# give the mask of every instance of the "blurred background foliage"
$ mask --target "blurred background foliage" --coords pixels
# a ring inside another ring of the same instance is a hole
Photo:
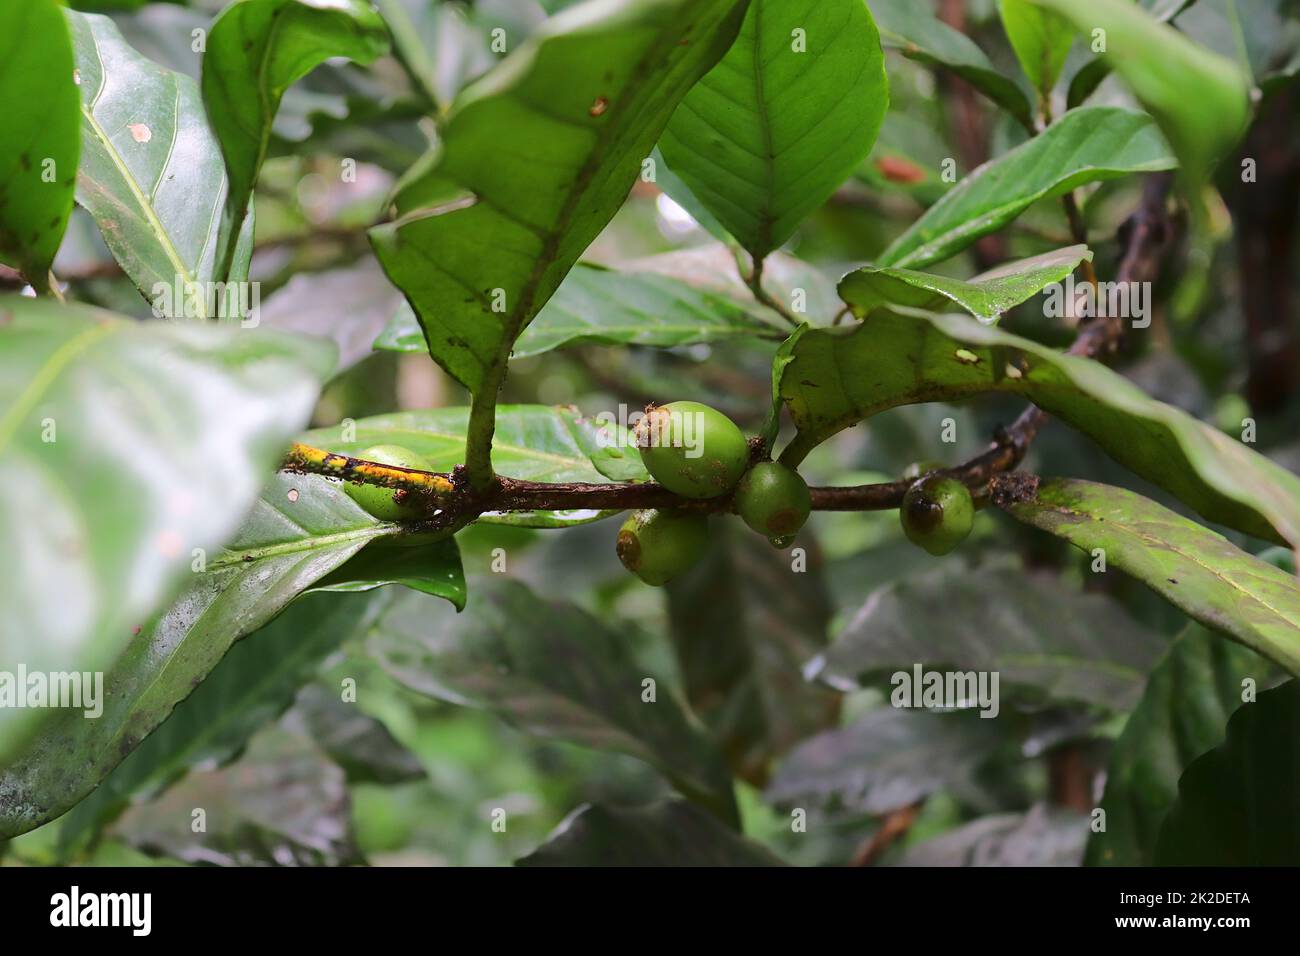
[[[1066,625],[1052,612],[1085,590],[1105,601],[1125,628],[1061,650],[1072,668],[1114,662],[1121,642],[1146,646],[1148,668],[1186,623],[1181,614],[1123,575],[1087,575],[1084,559],[1061,542],[985,511],[962,551],[938,562],[903,540],[895,513],[815,514],[798,541],[810,556],[805,574],[784,577],[777,597],[761,564],[790,560],[719,533],[712,557],[666,591],[643,588],[616,562],[613,519],[556,532],[476,524],[459,536],[472,596],[489,581],[495,549],[505,549],[510,577],[600,615],[653,673],[675,677],[658,692],[687,698],[731,759],[746,835],[792,863],[1080,863],[1109,753],[1143,687],[1143,669],[1098,690],[1059,682],[1044,668],[1003,689],[1003,720],[909,713],[882,706],[889,686],[818,688],[803,683],[801,668],[876,597],[892,594],[903,620],[923,621],[922,597],[888,589],[932,577],[969,633],[949,636],[958,649],[983,629],[1024,630],[1046,639]],[[640,760],[527,736],[488,712],[432,701],[399,685],[355,646],[333,655],[317,679],[229,765],[199,771],[120,817],[79,857],[90,863],[507,864],[534,851],[576,806],[644,806],[671,794],[664,780]],[[437,134],[425,113],[445,109],[457,91],[500,59],[490,48],[490,28],[506,23],[515,39],[567,4],[564,0],[381,0],[400,52],[368,70],[329,63],[287,92],[258,190],[253,278],[262,281],[264,323],[335,338],[349,369],[330,384],[314,415],[317,426],[394,410],[466,404],[467,395],[425,355],[370,350],[402,302],[382,276],[364,232],[386,216],[384,197]],[[1300,465],[1296,225],[1300,191],[1300,100],[1293,81],[1300,43],[1286,3],[1199,1],[1176,20],[1183,31],[1271,80],[1243,149],[1271,178],[1253,194],[1238,183],[1239,162],[1223,162],[1219,192],[1209,190],[1209,234],[1181,244],[1162,272],[1149,332],[1133,336],[1119,367],[1150,393],[1237,434],[1248,413],[1259,421],[1258,448],[1294,470]],[[827,280],[874,258],[946,188],[937,171],[952,156],[962,174],[1026,138],[1023,128],[952,76],[888,50],[891,105],[874,152],[784,249]],[[502,401],[575,405],[586,414],[684,398],[712,403],[749,431],[761,424],[769,387],[771,343],[741,340],[664,350],[583,346],[514,361]],[[996,396],[957,406],[899,407],[818,447],[801,469],[811,484],[840,485],[895,478],[913,461],[956,463],[979,451],[1019,404]],[[617,267],[661,253],[715,246],[716,240],[652,183],[639,183],[585,259]],[[144,318],[148,307],[118,269],[85,211],[78,208],[55,268],[81,299]],[[222,5],[200,0],[187,6],[157,3],[112,15],[131,44],[161,64],[197,76],[200,62],[189,39]],[[935,270],[964,278],[998,262],[1071,244],[1059,202],[1045,202]],[[1084,439],[1052,423],[1033,446],[1029,470],[1129,484],[1135,481]],[[1084,208],[1100,277],[1114,274],[1120,225],[1136,205],[1142,182],[1129,177],[1090,188]],[[1007,76],[1020,76],[992,0],[937,4]],[[1005,565],[1041,579],[1058,598],[1047,612],[991,594],[962,597],[963,579]],[[49,863],[61,856],[57,821],[10,843],[6,863]],[[1037,297],[1002,319],[1011,331],[1063,345],[1070,332],[1049,324]],[[222,807],[221,825],[195,835],[167,807]],[[1089,102],[1133,105],[1122,85],[1108,77]],[[1077,41],[1058,85],[1059,98],[1090,57]],[[356,708],[338,704],[343,680],[356,681]],[[356,183],[339,182],[340,162],[356,160]],[[1178,510],[1169,495],[1139,483],[1138,490]],[[955,421],[955,444],[940,441],[944,420]],[[495,810],[506,811],[506,831],[492,829]],[[436,605],[430,627],[455,611]]]

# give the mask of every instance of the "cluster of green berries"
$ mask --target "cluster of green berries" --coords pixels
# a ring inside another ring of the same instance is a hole
[[[636,427],[636,442],[649,475],[671,492],[689,499],[710,499],[734,492],[733,507],[747,525],[779,548],[788,547],[809,516],[812,498],[805,482],[794,470],[774,460],[750,464],[751,446],[737,425],[719,411],[698,402],[678,402],[650,408]],[[615,550],[625,567],[649,585],[660,586],[690,568],[703,556],[709,542],[707,515],[677,509],[648,509],[635,512],[619,529]],[[899,516],[907,538],[933,555],[949,553],[970,534],[975,509],[968,488],[922,464],[904,476],[914,480],[903,500]],[[405,492],[381,486],[348,482],[344,490],[363,510],[384,521],[408,521],[425,517],[419,506],[405,501]],[[428,471],[429,465],[420,455],[395,444],[368,447],[359,457],[372,462]]]
[[[695,402],[678,402],[650,408],[635,428],[637,444],[646,470],[666,489],[689,499],[715,498],[734,491],[734,508],[750,528],[768,538],[776,547],[787,548],[811,512],[811,498],[807,485],[795,471],[777,462],[763,461],[750,465],[750,446],[741,430],[727,417],[711,407]],[[652,509],[635,512],[622,526],[617,537],[617,552],[623,564],[646,583],[659,586],[691,567],[703,555],[709,539],[706,515],[674,510]]]

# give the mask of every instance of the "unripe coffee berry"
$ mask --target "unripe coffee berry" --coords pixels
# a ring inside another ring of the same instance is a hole
[[[402,490],[378,485],[347,482],[343,485],[345,493],[365,511],[379,520],[392,522],[416,520],[427,516],[427,509],[421,501],[407,501],[411,496]],[[381,464],[420,470],[429,470],[429,463],[416,452],[399,445],[387,444],[369,447],[356,457]]]
[[[935,556],[947,554],[959,545],[969,534],[973,525],[974,507],[969,490],[959,480],[932,473],[916,482],[907,491],[900,508],[900,518],[904,532],[911,541]]]
[[[616,548],[620,560],[627,569],[651,586],[660,586],[693,566],[705,552],[708,544],[707,518],[703,515],[687,514],[661,509],[650,509],[636,512],[625,521],[618,534]]]
[[[650,408],[636,426],[636,439],[644,465],[651,475],[668,490],[685,497],[703,499],[719,496],[731,490],[744,473],[749,457],[749,447],[744,435],[729,418],[709,406],[695,402],[675,402]]]
[[[795,534],[807,520],[811,509],[811,497],[806,483],[795,471],[777,462],[765,461],[754,465],[742,478],[736,492],[735,501],[737,511],[750,529],[769,537],[783,537]]]

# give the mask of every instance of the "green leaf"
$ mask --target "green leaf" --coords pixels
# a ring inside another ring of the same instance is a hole
[[[770,451],[779,435],[781,421],[780,415],[783,404],[780,392],[780,385],[786,368],[793,359],[798,342],[811,327],[804,322],[782,342],[773,357],[771,373],[772,403],[760,433],[765,449]]]
[[[1147,480],[1164,487],[1208,519],[1271,541],[1300,543],[1300,479],[1234,439],[1170,406],[1152,399],[1131,382],[1095,361],[1067,355],[961,315],[903,315],[878,310],[847,336],[834,330],[813,330],[804,336],[782,378],[781,392],[800,431],[781,457],[788,464],[797,464],[811,448],[838,431],[888,408],[921,402],[948,401],[992,391],[1021,395],[1089,436],[1114,459]]]
[[[1259,695],[1256,702],[1242,704],[1229,720],[1224,743],[1195,760],[1180,777],[1177,797],[1162,825],[1156,848],[1155,863],[1160,866],[1295,866],[1300,863],[1300,816],[1296,812],[1296,782],[1300,777],[1300,682],[1293,680]]]
[[[1033,127],[1033,107],[1020,86],[997,70],[978,46],[969,38],[936,18],[930,8],[913,0],[869,0],[868,4],[879,28],[881,41],[886,47],[898,49],[904,56],[930,66],[950,69],[1011,114],[1026,128]]]
[[[761,845],[735,834],[706,813],[683,801],[667,801],[642,807],[612,807],[585,804],[571,813],[537,850],[517,861],[516,866],[533,867],[559,866],[632,867],[660,866],[745,867],[784,866],[782,861]]]
[[[284,722],[288,726],[299,727],[327,752],[332,760],[344,769],[350,783],[398,784],[427,778],[425,770],[416,754],[398,741],[384,723],[362,710],[357,702],[344,700],[339,684],[327,684],[323,680],[302,688]]]
[[[877,265],[917,268],[951,257],[983,235],[997,231],[1039,200],[1060,196],[1085,183],[1113,179],[1133,173],[1170,169],[1176,165],[1152,119],[1141,113],[1113,107],[1089,107],[1070,111],[1037,136],[972,171],[891,244],[879,258]]]
[[[1158,21],[1130,0],[1091,0],[1085,6],[1071,0],[1027,0],[1062,17],[1089,38],[1097,30],[1103,30],[1106,46],[1103,57],[1120,75],[1146,110],[1152,114],[1171,145],[1189,182],[1200,184],[1217,162],[1234,146],[1247,124],[1250,92],[1242,71],[1230,61],[1194,43],[1176,29]]]
[[[173,604],[132,637],[104,676],[104,714],[97,720],[83,720],[79,711],[60,711],[16,761],[0,772],[0,838],[24,832],[58,815],[80,800],[154,730],[209,674],[236,641],[269,623],[299,595],[314,590],[367,590],[393,581],[448,599],[459,609],[465,605],[465,587],[456,543],[451,538],[414,548],[379,541],[401,532],[398,526],[375,521],[344,494],[339,483],[319,477],[276,473],[231,544],[208,557]]]
[[[1092,260],[1092,254],[1084,245],[1076,245],[1026,259],[1005,264],[966,281],[906,269],[867,266],[848,273],[839,283],[839,293],[859,319],[878,308],[892,305],[931,310],[941,309],[953,302],[985,324],[995,324],[1003,313],[1032,297],[1048,285],[1062,281],[1082,262]]]
[[[371,231],[373,245],[390,279],[405,292],[424,330],[432,358],[474,393],[486,428],[511,348],[592,240],[618,209],[679,99],[721,55],[734,34],[743,5],[735,0],[613,0],[571,8],[553,17],[494,70],[463,92],[447,118],[439,145],[400,182],[394,198],[397,221]]]
[[[80,149],[72,48],[60,8],[50,0],[29,0],[0,6],[0,86],[4,97],[4,121],[0,125],[0,259],[13,264],[38,291],[48,290],[50,269],[63,237],[72,208],[74,176]]]
[[[869,154],[888,104],[888,87],[878,33],[863,0],[751,0],[741,31],[725,57],[686,95],[665,130],[659,147],[670,168],[757,261],[783,244],[810,213],[820,206]]]
[[[999,673],[1003,700],[1013,688],[1040,702],[1086,703],[1116,712],[1130,709],[1140,696],[1146,675],[1166,645],[1158,635],[1131,618],[1117,602],[1103,595],[1083,593],[1050,573],[1035,573],[1005,563],[972,568],[948,565],[925,574],[909,576],[870,593],[834,642],[806,666],[806,675],[844,693],[868,686],[887,688],[892,674],[923,668]]]
[[[1073,29],[1070,22],[1051,12],[1035,6],[1031,0],[998,0],[998,8],[1006,34],[1025,73],[1042,98],[1049,97],[1059,77],[1073,42]]]
[[[193,768],[217,766],[235,757],[258,730],[276,720],[292,704],[299,689],[316,675],[324,660],[349,638],[362,632],[378,616],[388,592],[347,596],[315,595],[294,604],[278,618],[232,647],[188,698],[180,701],[167,719],[119,764],[87,798],[76,805],[60,824],[59,839],[61,847],[77,846],[84,834],[97,832],[132,800],[152,796]]]
[[[273,122],[283,94],[294,83],[331,57],[345,57],[366,66],[388,51],[388,30],[382,18],[364,0],[234,0],[213,23],[208,35],[201,77],[202,99],[222,152],[231,181],[215,245],[218,281],[231,275],[239,235],[244,224],[256,181],[270,142]]]
[[[570,407],[522,405],[498,407],[492,461],[497,473],[520,479],[553,482],[602,482],[606,480],[649,480],[629,432],[612,423],[603,426]],[[358,420],[345,442],[343,426],[309,431],[301,440],[326,450],[354,455],[373,445],[392,443],[404,446],[428,459],[432,471],[448,472],[464,461],[466,429],[470,411],[464,408],[442,408],[390,414]],[[565,512],[518,512],[485,515],[482,521],[538,527],[559,527],[604,518],[606,513],[586,510]]]
[[[1192,761],[1222,741],[1230,714],[1242,703],[1244,682],[1249,679],[1262,688],[1272,666],[1253,652],[1223,639],[1199,625],[1192,624],[1171,644],[1162,661],[1153,669],[1141,698],[1111,750],[1106,773],[1106,787],[1101,806],[1105,813],[1105,830],[1091,834],[1084,862],[1089,865],[1152,866],[1161,823],[1176,797],[1179,776]]]
[[[69,12],[81,93],[80,123],[83,146],[76,199],[95,218],[106,245],[140,293],[165,317],[180,318],[241,317],[244,312],[207,295],[207,285],[217,277],[217,236],[229,185],[216,140],[205,115],[197,83],[188,76],[161,67],[132,48],[109,17]],[[248,217],[230,276],[232,282],[246,281],[252,251],[253,221]],[[199,282],[206,294],[194,297],[186,288]]]
[[[996,721],[983,719],[969,712],[940,714],[882,706],[869,711],[848,726],[822,732],[804,742],[784,759],[764,796],[781,808],[818,806],[857,813],[882,814],[915,802],[934,792],[969,782],[1003,740]]]
[[[1300,674],[1300,583],[1291,575],[1242,551],[1221,536],[1133,492],[1111,486],[1070,479],[1055,479],[1041,483],[1032,499],[1002,505],[1013,517],[1055,534],[1088,553],[1103,549],[1108,566],[1118,567],[1144,583],[1193,618],[1224,633],[1284,667],[1292,674]]]
[[[0,523],[11,546],[0,549],[0,604],[8,621],[0,642],[0,660],[24,664],[31,672],[102,670],[131,638],[132,631],[173,594],[196,549],[213,549],[234,532],[291,435],[308,418],[330,360],[328,347],[267,333],[161,323],[139,324],[93,308],[8,296],[0,298],[0,496]],[[11,755],[38,721],[56,713],[49,709],[0,708],[0,765]]]
[[[798,543],[810,553],[805,570],[793,571],[791,556],[748,532],[714,520],[709,550],[698,564],[670,584],[668,606],[670,630],[689,702],[727,757],[734,774],[760,784],[766,779],[771,758],[786,752],[804,738],[838,721],[838,696],[806,682],[801,672],[802,664],[825,645],[832,609],[823,574],[823,563],[812,539],[804,532]]]
[[[258,735],[238,762],[222,769],[198,771],[155,801],[132,809],[114,829],[113,835],[147,852],[195,864],[223,866],[356,866],[364,862],[352,836],[348,790],[343,774],[310,739],[275,726]],[[206,811],[206,828],[195,833],[192,812],[198,806]]]
[[[572,604],[543,599],[515,581],[502,581],[476,592],[473,614],[439,618],[427,598],[402,593],[377,624],[368,643],[369,652],[400,682],[423,695],[493,712],[530,734],[633,755],[657,769],[681,792],[730,822],[736,820],[730,777],[720,756],[685,710],[673,698],[661,674],[655,702],[642,700],[645,669],[635,661],[624,638]]]
[[[552,298],[516,342],[511,356],[518,359],[577,344],[622,344],[666,348],[736,337],[770,336],[779,334],[773,326],[757,316],[767,311],[755,303],[748,308],[721,293],[696,288],[665,275],[648,272],[622,272],[580,262],[566,277]],[[397,351],[426,351],[425,338],[413,311],[404,302],[374,346]]]

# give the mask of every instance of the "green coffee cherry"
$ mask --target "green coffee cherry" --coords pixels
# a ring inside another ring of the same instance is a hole
[[[427,509],[418,504],[410,504],[399,500],[406,497],[400,490],[377,485],[348,482],[344,483],[344,492],[364,510],[377,519],[391,522],[416,520],[427,516]],[[357,457],[377,463],[421,470],[429,470],[429,463],[414,451],[398,445],[387,444],[370,447],[361,452]]]
[[[795,534],[807,520],[811,509],[811,497],[806,483],[795,471],[777,462],[765,461],[755,465],[744,475],[736,491],[735,502],[738,513],[749,527],[757,533],[770,537],[783,537]]]
[[[655,480],[674,493],[690,498],[701,499],[719,496],[730,491],[741,477],[748,463],[749,447],[744,435],[729,418],[709,406],[695,402],[675,402],[649,409],[636,428],[636,439],[644,465]]]
[[[620,560],[627,569],[652,586],[660,586],[688,569],[700,559],[708,545],[707,517],[659,509],[637,511],[625,521],[618,534],[616,548]]]
[[[935,474],[920,479],[908,489],[900,509],[900,518],[904,532],[911,541],[935,556],[947,554],[959,545],[969,534],[973,525],[974,507],[969,490],[960,482],[951,478]]]

